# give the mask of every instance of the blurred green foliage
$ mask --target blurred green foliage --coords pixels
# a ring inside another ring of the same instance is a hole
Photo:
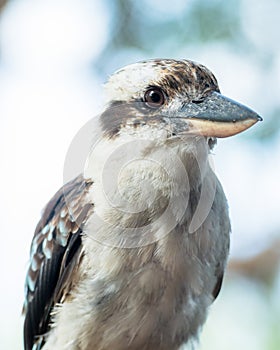
[[[162,6],[166,6],[166,2],[161,3],[157,0],[158,9],[155,4],[151,9],[147,7],[148,1],[137,2],[132,0],[117,0],[113,3],[107,0],[107,6],[111,8],[112,16],[110,35],[107,45],[98,61],[102,62],[100,69],[106,69],[106,61],[120,50],[127,48],[133,48],[141,50],[148,55],[153,54],[156,45],[161,45],[163,41],[168,41],[175,51],[180,49],[181,45],[185,45],[193,43],[197,44],[212,41],[225,41],[233,43],[242,39],[242,31],[240,26],[239,7],[239,0],[228,0],[225,7],[225,2],[221,0],[213,0],[205,1],[201,0],[193,1],[187,1],[185,6],[174,15],[168,13],[168,10],[162,11]]]

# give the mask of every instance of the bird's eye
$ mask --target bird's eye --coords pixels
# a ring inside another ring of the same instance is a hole
[[[144,97],[145,104],[152,108],[157,108],[163,105],[165,100],[165,97],[163,92],[161,89],[154,87],[155,88],[151,88],[146,91]]]

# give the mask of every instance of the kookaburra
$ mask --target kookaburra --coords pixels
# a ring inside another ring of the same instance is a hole
[[[26,350],[137,350],[176,350],[196,338],[206,318],[209,306],[219,293],[228,256],[230,227],[227,202],[222,188],[208,159],[217,137],[231,136],[248,128],[261,119],[255,112],[221,94],[215,77],[205,66],[187,60],[157,59],[129,65],[112,75],[106,85],[107,103],[93,131],[98,136],[89,153],[82,174],[64,185],[48,203],[37,226],[31,245],[30,263],[26,279],[26,298],[24,308],[24,346]]]

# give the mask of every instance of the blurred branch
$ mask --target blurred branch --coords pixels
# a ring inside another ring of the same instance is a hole
[[[7,4],[8,0],[0,0],[0,13],[6,4]]]
[[[246,277],[252,278],[270,287],[275,278],[279,268],[280,262],[280,239],[274,241],[265,249],[258,254],[248,259],[234,259],[230,260],[229,265],[229,272],[237,273]]]

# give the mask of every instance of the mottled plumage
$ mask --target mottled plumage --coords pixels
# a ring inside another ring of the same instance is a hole
[[[26,280],[26,289],[24,337],[25,349],[116,350],[128,349],[135,350],[175,350],[195,338],[206,318],[208,307],[219,294],[228,254],[230,225],[226,199],[221,186],[209,164],[208,155],[218,137],[231,136],[248,128],[260,119],[252,110],[222,96],[214,75],[204,66],[185,60],[150,60],[125,67],[111,76],[106,86],[108,99],[106,107],[100,116],[97,128],[98,142],[89,154],[84,173],[63,187],[49,202],[36,229],[31,248],[30,264]],[[133,161],[125,160],[131,151]]]
[[[24,306],[25,318],[25,324],[24,328],[25,338],[25,349],[31,349],[35,341],[42,344],[43,339],[36,337],[47,332],[49,328],[50,316],[51,311],[54,305],[63,301],[67,295],[74,281],[75,270],[78,268],[80,259],[82,258],[81,245],[81,238],[82,228],[85,221],[93,208],[93,204],[83,202],[85,196],[92,181],[85,181],[81,175],[59,190],[50,201],[44,210],[43,215],[36,228],[31,248],[30,257],[31,262],[28,271],[26,279],[26,298]]]

